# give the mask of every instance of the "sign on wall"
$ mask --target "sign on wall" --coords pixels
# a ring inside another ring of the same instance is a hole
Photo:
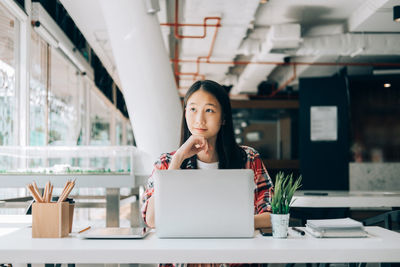
[[[337,106],[312,106],[310,109],[311,141],[337,141],[337,135],[338,131],[337,126],[338,126],[337,119]]]

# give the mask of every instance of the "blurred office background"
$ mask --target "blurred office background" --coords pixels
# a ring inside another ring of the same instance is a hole
[[[158,32],[144,29],[141,25],[129,25],[132,10],[122,8],[108,11],[106,1],[84,0],[2,0],[0,4],[0,146],[137,146],[145,151],[148,145],[143,136],[154,139],[154,120],[148,119],[148,130],[140,123],[153,113],[165,113],[173,103],[159,100],[161,93],[181,97],[196,79],[212,79],[224,85],[231,95],[236,139],[239,144],[252,146],[259,151],[272,178],[281,170],[303,176],[303,189],[324,190],[399,191],[400,186],[400,23],[393,20],[393,8],[400,3],[394,0],[337,0],[333,1],[283,0],[212,0],[208,1],[180,0],[138,1],[130,6],[145,7],[142,17],[151,16],[159,28]],[[148,61],[134,57],[133,53],[109,36],[117,33],[117,22],[110,20],[111,12],[119,12],[122,23],[132,27],[132,32],[126,38],[149,47],[144,53],[149,53],[155,44],[150,42],[161,35],[163,42],[156,44],[165,50],[165,58],[172,59],[166,70],[144,64],[151,61],[153,54],[144,55]],[[150,90],[155,101],[164,104],[158,110],[146,109],[138,96],[145,93],[147,84],[141,87],[140,82],[160,80],[169,81],[164,75],[173,77],[173,82]],[[329,130],[318,134],[312,128],[313,118],[312,107],[328,107],[322,121],[330,119],[328,114],[335,114],[334,137]],[[106,188],[80,188],[73,191],[76,196],[86,196],[90,202],[105,202]],[[105,208],[80,208],[76,212],[76,219],[105,221]],[[141,77],[143,81],[132,82],[127,75],[131,71],[137,76],[138,69],[130,70],[120,61],[121,56],[126,55],[126,61],[143,69],[153,68],[154,75]],[[25,188],[0,188],[0,199],[10,199],[28,196]],[[120,206],[122,224],[128,224],[138,211],[128,203]],[[0,214],[23,214],[24,207],[10,205],[0,209]],[[138,195],[130,188],[122,188],[121,196]],[[178,28],[173,22],[182,24]]]

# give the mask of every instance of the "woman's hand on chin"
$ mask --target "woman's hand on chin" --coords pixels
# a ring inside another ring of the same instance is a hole
[[[197,154],[202,151],[206,153],[208,153],[210,146],[206,138],[202,136],[196,135],[191,135],[183,145],[178,149],[176,153],[182,155],[183,159],[186,159],[191,157]]]
[[[209,143],[205,137],[196,135],[191,135],[187,140],[176,152],[173,156],[172,161],[169,167],[169,169],[179,169],[181,164],[184,160],[193,156],[197,154],[202,151],[203,151],[208,154],[208,152],[211,148]]]

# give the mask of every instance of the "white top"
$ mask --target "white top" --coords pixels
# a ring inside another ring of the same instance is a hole
[[[197,165],[198,169],[218,169],[218,166],[219,162],[207,163],[201,161],[197,159]]]
[[[48,262],[67,263],[171,263],[175,262],[188,263],[283,263],[291,262],[296,263],[322,263],[361,262],[400,262],[400,234],[377,227],[365,227],[370,236],[366,238],[315,238],[308,236],[291,235],[286,239],[277,239],[261,236],[256,230],[254,238],[232,239],[158,239],[154,233],[142,240],[85,240],[74,237],[47,239],[31,238],[31,228],[20,229],[8,235],[0,236],[0,258],[2,262],[17,263],[44,263]]]

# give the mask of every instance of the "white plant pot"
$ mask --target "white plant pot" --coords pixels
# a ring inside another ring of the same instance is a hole
[[[274,239],[275,238],[287,238],[288,228],[289,224],[289,220],[290,214],[271,214],[272,234]]]

